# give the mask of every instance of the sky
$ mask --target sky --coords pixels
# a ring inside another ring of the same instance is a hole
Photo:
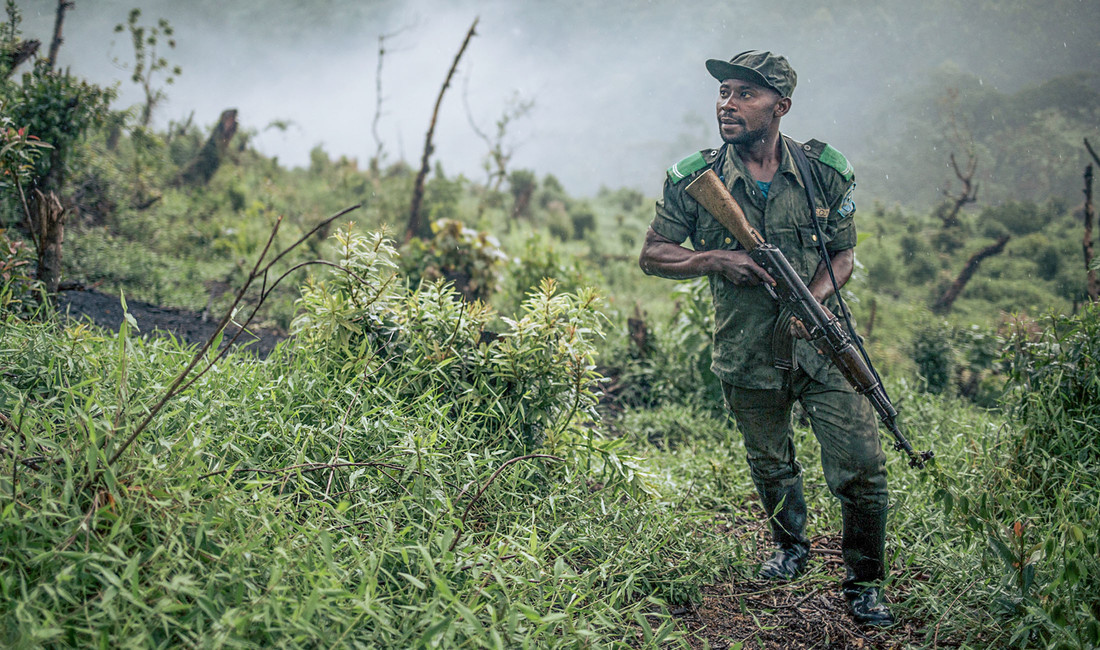
[[[1006,92],[1051,75],[1094,69],[1100,58],[1100,3],[1096,0],[1001,0],[928,0],[922,4],[892,0],[789,0],[680,3],[638,0],[436,0],[77,0],[66,17],[58,64],[99,84],[118,84],[118,106],[138,105],[142,97],[127,68],[134,56],[127,35],[113,32],[135,5],[141,8],[143,25],[166,17],[174,27],[177,48],[160,52],[183,69],[154,116],[155,126],[192,117],[196,124],[211,126],[223,109],[236,107],[242,128],[255,131],[254,146],[290,166],[308,165],[310,150],[320,144],[329,155],[356,158],[364,168],[376,147],[370,128],[375,115],[379,35],[388,34],[381,79],[383,101],[379,127],[387,163],[401,159],[418,166],[433,107],[444,78],[473,19],[480,23],[441,107],[433,158],[446,172],[484,181],[486,146],[469,122],[487,134],[515,99],[534,103],[529,113],[509,124],[505,143],[514,153],[510,166],[557,176],[569,192],[587,196],[602,187],[630,186],[656,196],[666,168],[691,152],[718,144],[713,116],[717,84],[704,70],[706,58],[728,58],[746,49],[766,49],[786,54],[799,76],[791,113],[783,121],[783,131],[799,140],[823,139],[855,159],[868,150],[870,117],[897,107],[938,68],[947,66],[973,73]],[[23,13],[24,38],[40,38],[47,49],[57,4],[53,0],[16,0]],[[870,182],[887,177],[890,170],[874,170]],[[276,120],[290,123],[285,130],[267,127]]]

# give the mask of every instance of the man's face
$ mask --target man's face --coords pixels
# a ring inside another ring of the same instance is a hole
[[[724,142],[735,145],[746,145],[765,138],[773,122],[787,111],[780,105],[781,99],[776,91],[747,81],[736,79],[727,79],[720,85],[719,96],[716,106],[720,135]]]

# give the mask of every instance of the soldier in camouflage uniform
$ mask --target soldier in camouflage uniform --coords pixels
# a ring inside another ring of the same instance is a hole
[[[805,330],[790,321],[762,285],[775,283],[723,226],[684,191],[690,181],[707,169],[715,170],[762,238],[781,249],[813,294],[832,313],[840,313],[827,269],[818,252],[817,219],[839,286],[849,279],[854,265],[854,173],[846,158],[831,146],[812,140],[802,144],[780,135],[779,120],[789,112],[797,76],[784,57],[751,50],[726,61],[708,60],[706,69],[720,82],[717,115],[723,146],[692,155],[671,167],[639,260],[644,272],[677,280],[708,275],[715,309],[712,368],[723,384],[726,403],[744,437],[752,477],[770,521],[777,550],[759,569],[764,578],[794,579],[805,570],[809,555],[801,467],[796,459],[791,424],[792,405],[797,399],[807,414],[822,451],[822,463],[829,490],[841,501],[843,514],[842,551],[847,570],[842,589],[852,615],[861,623],[884,626],[894,624],[893,616],[878,596],[884,574],[884,547],[887,513],[886,472],[873,409],[865,398],[855,392],[832,363],[805,340]],[[789,151],[800,146],[808,157],[816,191],[814,215],[809,212],[805,186]],[[689,238],[693,250],[680,245]]]

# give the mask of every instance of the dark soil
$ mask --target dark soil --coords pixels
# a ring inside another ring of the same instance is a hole
[[[839,538],[820,537],[813,540],[813,557],[808,573],[798,581],[788,583],[766,582],[741,578],[703,588],[703,603],[673,609],[692,648],[723,650],[730,648],[810,650],[893,649],[919,645],[924,635],[922,621],[905,620],[895,605],[892,609],[900,622],[886,630],[857,625],[848,615],[840,587],[844,571],[839,548]],[[901,594],[891,592],[889,600],[897,600]]]
[[[882,629],[858,625],[848,615],[840,586],[844,573],[839,536],[820,535],[811,539],[812,555],[808,571],[794,582],[761,581],[741,574],[731,574],[726,579],[702,589],[702,602],[668,606],[690,648],[696,649],[731,650],[897,650],[928,645],[929,636],[935,639],[935,647],[957,647],[959,643],[939,635],[937,628],[930,636],[928,621],[908,619],[897,605],[891,607],[898,621],[892,628]],[[747,513],[715,527],[713,534],[755,538],[759,554],[756,561],[763,561],[770,552],[771,539],[762,511],[753,503]],[[895,584],[889,591],[887,602],[902,602],[909,596]],[[927,576],[909,569],[894,567],[891,572],[909,571],[908,580],[928,580]],[[627,641],[638,647],[644,646],[642,632],[637,628]],[[658,618],[649,620],[653,630]]]
[[[159,306],[135,300],[127,300],[127,309],[136,321],[141,334],[170,335],[190,344],[202,346],[215,332],[220,315],[204,318],[202,314],[186,310]],[[58,311],[72,319],[91,322],[100,327],[114,331],[118,330],[124,318],[120,298],[93,290],[60,292],[58,300]],[[279,341],[287,338],[287,334],[278,330],[250,327],[247,331],[241,332],[234,345],[251,352],[262,358],[267,356]],[[226,329],[224,340],[229,341],[241,330],[231,323]]]

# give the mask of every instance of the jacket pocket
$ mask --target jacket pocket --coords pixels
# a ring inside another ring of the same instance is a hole
[[[699,229],[693,234],[692,243],[695,250],[735,249],[740,247],[739,243],[734,239],[731,233],[724,227],[718,224],[714,224],[716,225],[703,227]]]

